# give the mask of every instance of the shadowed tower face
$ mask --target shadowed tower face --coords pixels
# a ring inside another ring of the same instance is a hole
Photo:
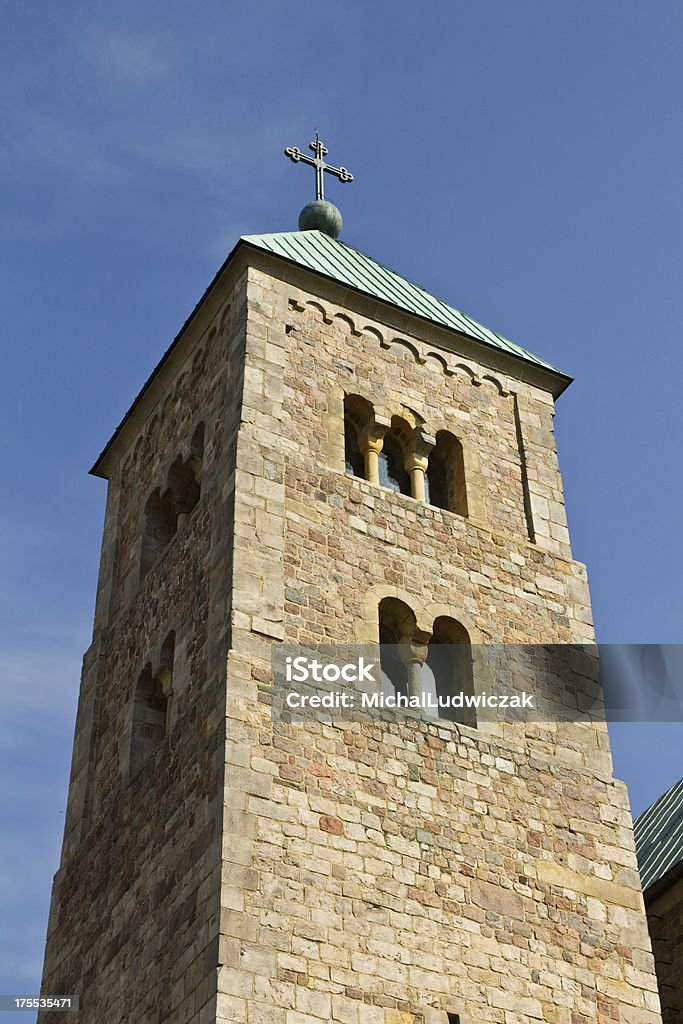
[[[272,720],[271,653],[281,643],[400,643],[410,656],[384,665],[389,686],[408,692],[423,664],[436,692],[483,689],[475,645],[592,642],[593,636],[585,569],[571,558],[552,424],[554,400],[569,382],[563,374],[328,235],[309,231],[242,238],[99,459],[93,472],[109,481],[93,643],[84,660],[62,862],[55,880],[42,990],[80,994],[79,1020],[171,1024],[518,1024],[522,1022],[656,1024],[660,1019],[625,788],[613,779],[605,722],[505,724],[454,715],[367,722],[286,724]]]

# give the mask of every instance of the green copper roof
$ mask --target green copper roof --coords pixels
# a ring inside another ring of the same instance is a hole
[[[344,243],[316,230],[244,236],[242,241],[272,253],[403,310],[464,334],[488,345],[558,374],[569,381],[569,377],[555,367],[467,316],[412,282]]]
[[[681,779],[643,813],[637,820],[634,827],[637,853],[643,892],[659,881],[672,869],[683,862],[683,779]]]

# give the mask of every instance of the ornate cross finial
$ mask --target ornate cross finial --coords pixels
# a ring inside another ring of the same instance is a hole
[[[343,183],[354,181],[353,176],[345,167],[335,167],[325,163],[324,158],[329,152],[320,139],[316,129],[315,141],[309,144],[309,149],[315,154],[314,159],[302,153],[298,147],[287,147],[283,152],[294,162],[302,162],[314,167],[316,172],[316,200],[324,202],[324,189],[323,176],[325,171],[337,177]]]

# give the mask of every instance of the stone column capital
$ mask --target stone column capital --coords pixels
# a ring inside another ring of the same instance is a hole
[[[372,451],[379,453],[382,449],[384,437],[390,426],[390,420],[384,417],[376,416],[360,429],[358,433],[359,446],[363,452]]]
[[[428,466],[428,457],[424,455],[420,455],[414,452],[409,452],[405,455],[404,462],[404,468],[409,473],[416,469],[424,473]]]
[[[425,460],[425,465],[431,451],[436,446],[436,437],[428,433],[420,427],[415,427],[412,433],[409,454],[417,458]]]
[[[430,635],[417,630],[412,637],[403,641],[399,646],[399,656],[406,666],[416,662],[421,665],[425,663],[428,653],[428,643]]]
[[[412,496],[419,501],[425,501],[425,475],[427,470],[429,454],[436,442],[435,436],[430,435],[418,425],[412,431],[404,453],[404,468],[411,476],[411,482]]]

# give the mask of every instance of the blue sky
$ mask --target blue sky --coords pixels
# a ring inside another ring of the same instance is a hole
[[[317,126],[330,150],[329,159],[354,171],[354,185],[328,187],[345,216],[344,239],[577,377],[558,405],[557,429],[575,557],[588,563],[598,637],[605,642],[682,642],[681,527],[681,223],[683,6],[676,0],[578,0],[570,5],[545,0],[424,2],[258,3],[65,0],[58,4],[12,0],[3,7],[2,124],[5,343],[1,389],[4,499],[0,516],[2,643],[0,933],[0,991],[38,988],[51,876],[58,862],[80,659],[89,643],[105,486],[86,472],[148,374],[240,234],[293,229],[300,208],[312,195],[312,175],[281,155],[285,145],[306,146]],[[628,782],[638,812],[681,775],[682,726],[624,724],[612,729],[617,774]]]

